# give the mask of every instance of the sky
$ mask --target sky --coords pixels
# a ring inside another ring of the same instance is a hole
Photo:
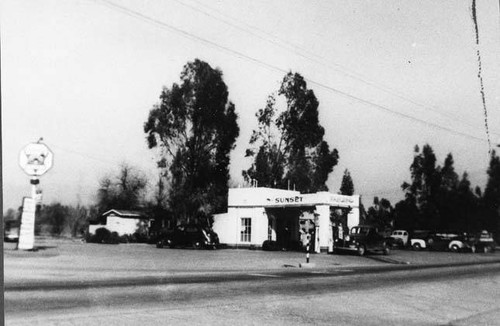
[[[326,183],[332,193],[338,192],[344,170],[348,168],[353,179],[356,193],[361,195],[365,205],[370,205],[374,196],[385,197],[394,204],[404,197],[400,185],[409,180],[414,145],[431,144],[441,165],[448,153],[453,153],[457,173],[468,172],[472,185],[484,189],[490,149],[500,143],[500,14],[498,0],[477,1],[478,45],[471,13],[471,1],[389,0],[381,1],[231,0],[67,0],[1,0],[0,5],[2,125],[3,209],[17,208],[30,192],[29,178],[19,166],[19,153],[25,146],[41,137],[54,154],[54,167],[40,179],[44,203],[91,204],[95,202],[100,178],[118,171],[120,164],[126,163],[144,172],[153,187],[158,177],[156,153],[147,147],[143,126],[152,107],[158,102],[161,89],[179,81],[180,72],[186,63],[198,58],[221,70],[239,118],[240,134],[231,156],[231,185],[244,185],[240,172],[252,163],[244,156],[252,131],[257,126],[255,112],[265,106],[267,97],[278,89],[283,76],[289,71],[301,73],[318,99],[320,123],[325,129],[325,140],[339,151],[340,160]],[[486,111],[482,103],[477,50],[480,54]]]

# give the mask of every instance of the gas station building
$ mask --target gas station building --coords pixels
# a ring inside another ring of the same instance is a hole
[[[305,233],[312,237],[313,249],[316,253],[333,251],[334,237],[342,237],[342,232],[348,232],[350,228],[359,224],[360,218],[359,204],[360,200],[359,195],[348,196],[322,192],[303,194],[297,191],[259,187],[237,188],[229,189],[228,198],[228,212],[214,216],[213,230],[218,234],[220,243],[231,247],[240,248],[251,247],[260,248],[266,240],[274,241],[282,248],[290,247],[294,243],[300,243]],[[344,225],[334,216],[344,215]]]

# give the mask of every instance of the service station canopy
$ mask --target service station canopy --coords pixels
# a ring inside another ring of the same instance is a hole
[[[297,191],[275,189],[260,187],[262,188],[234,188],[229,190],[228,207],[294,207],[307,206],[326,205],[335,207],[354,208],[359,207],[359,195],[349,196],[340,195],[327,192],[321,192],[310,194],[302,194]]]
[[[49,148],[43,143],[38,142],[36,143],[30,143],[21,151],[19,159],[19,163],[21,167],[29,176],[36,177],[40,176],[44,174],[52,167],[53,163],[53,154]]]

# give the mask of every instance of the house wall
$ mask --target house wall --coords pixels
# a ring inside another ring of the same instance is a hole
[[[117,232],[120,236],[128,234],[132,234],[139,230],[138,224],[141,223],[141,219],[127,218],[123,218],[113,215],[109,215],[107,218],[107,222],[105,225],[101,224],[95,225],[89,225],[89,234],[95,234],[95,231],[99,228],[103,228],[103,227],[107,229],[111,232]]]
[[[218,234],[220,242],[231,247],[246,247],[253,246],[260,247],[264,241],[268,239],[268,217],[263,207],[243,208],[233,208],[229,207],[228,213],[215,215],[214,218],[213,230]],[[251,232],[250,241],[242,241],[242,237],[241,234],[243,230],[242,221],[243,218],[249,218],[251,222]]]

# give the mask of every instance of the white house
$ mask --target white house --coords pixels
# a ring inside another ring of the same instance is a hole
[[[344,210],[347,215],[347,225],[348,229],[359,224],[359,204],[360,200],[358,195],[350,196],[339,195],[326,192],[321,192],[310,194],[302,194],[297,191],[259,187],[237,188],[229,189],[228,200],[228,212],[214,216],[213,230],[218,234],[220,242],[231,247],[261,247],[265,240],[272,240],[283,246],[287,246],[293,241],[297,242],[301,241],[301,234],[306,233],[313,234],[314,250],[318,252],[327,252],[333,249],[334,234],[337,227],[331,218],[333,210]]]
[[[112,209],[102,214],[103,219],[103,223],[97,224],[93,224],[89,225],[89,234],[95,234],[95,230],[101,228],[105,228],[112,232],[117,232],[119,236],[130,234],[149,228],[149,221],[142,213],[133,211],[119,210]]]

